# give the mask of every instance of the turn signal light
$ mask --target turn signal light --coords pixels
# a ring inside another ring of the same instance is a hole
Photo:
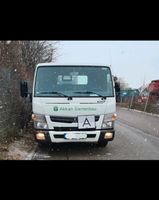
[[[114,113],[112,116],[112,121],[115,121],[117,117],[117,114]]]

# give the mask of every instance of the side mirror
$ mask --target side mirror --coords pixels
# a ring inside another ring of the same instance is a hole
[[[20,91],[21,97],[26,98],[28,95],[28,85],[27,81],[21,81],[20,84]]]
[[[30,93],[29,100],[30,98],[30,103],[32,103],[32,93]]]

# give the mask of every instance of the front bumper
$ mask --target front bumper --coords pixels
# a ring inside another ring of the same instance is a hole
[[[87,138],[83,139],[66,139],[65,140],[64,135],[66,132],[64,131],[40,130],[35,130],[35,137],[36,141],[44,143],[60,143],[77,142],[84,142],[97,143],[99,141],[112,141],[114,139],[115,133],[114,129],[104,129],[106,130],[101,129],[103,130],[87,131],[67,131],[67,133],[72,133],[76,134],[81,133],[79,134],[83,133],[87,134]],[[36,135],[39,131],[45,134],[45,140],[37,140]],[[111,132],[113,136],[111,137],[113,138],[105,139],[104,137],[106,132]]]

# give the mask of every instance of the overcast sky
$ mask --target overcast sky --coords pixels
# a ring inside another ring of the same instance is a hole
[[[58,41],[58,52],[59,56],[57,58],[57,63],[80,63],[91,64],[95,63],[95,64],[99,63],[100,64],[111,65],[113,74],[124,79],[128,83],[130,87],[134,88],[138,88],[142,85],[145,79],[145,83],[149,83],[150,81],[155,79],[159,79],[159,41],[81,41],[68,41]]]

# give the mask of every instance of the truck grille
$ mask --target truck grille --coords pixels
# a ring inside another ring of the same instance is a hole
[[[78,127],[54,127],[54,131],[95,131],[96,129],[95,128],[91,128],[90,130],[90,128],[84,129],[78,129]]]
[[[78,121],[78,117],[70,117],[56,116],[50,116],[51,121],[54,122],[69,123],[77,123]],[[95,121],[98,121],[99,119],[99,115],[95,116]]]

